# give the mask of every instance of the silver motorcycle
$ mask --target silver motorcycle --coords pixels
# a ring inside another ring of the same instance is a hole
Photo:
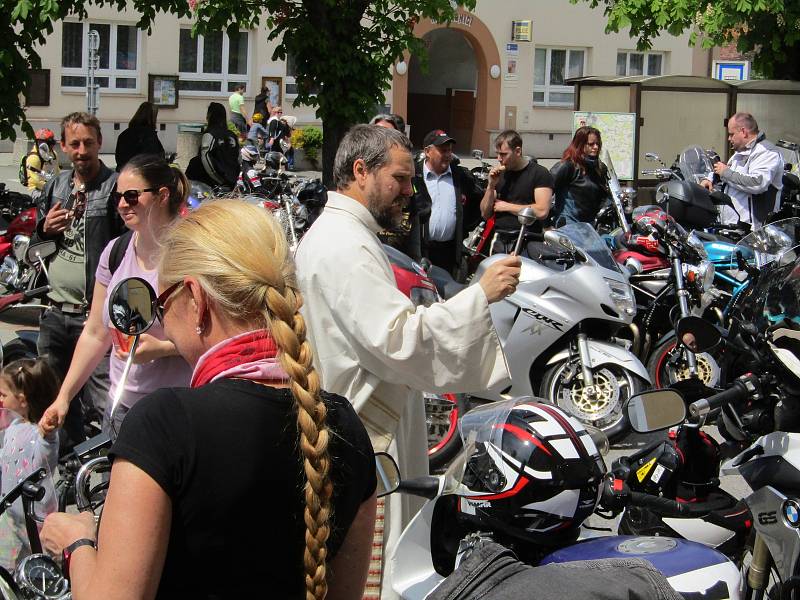
[[[621,438],[628,430],[622,407],[628,399],[648,387],[650,380],[647,370],[630,349],[630,341],[615,337],[617,332],[630,324],[636,312],[635,298],[626,274],[614,259],[607,246],[590,224],[575,223],[545,233],[543,250],[536,260],[523,256],[520,282],[515,293],[489,307],[491,316],[507,358],[513,383],[508,389],[490,390],[480,395],[485,399],[495,401],[517,396],[539,396],[560,407],[583,423],[602,429],[610,439]],[[487,258],[479,267],[474,280],[478,281],[483,272],[502,255]]]

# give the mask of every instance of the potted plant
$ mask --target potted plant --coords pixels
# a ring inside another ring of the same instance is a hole
[[[302,156],[297,156],[295,161],[301,161],[303,156],[310,164],[314,170],[318,170],[322,145],[323,135],[321,129],[311,126],[312,127],[297,128],[292,131],[291,142],[296,151],[300,150]]]

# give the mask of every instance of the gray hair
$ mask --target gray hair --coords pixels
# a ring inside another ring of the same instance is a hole
[[[738,112],[730,117],[738,126],[743,128],[753,135],[759,133],[759,128],[757,122],[752,114],[744,112]]]
[[[333,176],[336,189],[344,189],[355,180],[353,170],[355,161],[359,159],[363,160],[368,172],[382,167],[388,163],[390,150],[394,148],[400,148],[412,154],[413,148],[409,140],[401,133],[393,129],[361,124],[353,126],[342,139],[335,156]]]

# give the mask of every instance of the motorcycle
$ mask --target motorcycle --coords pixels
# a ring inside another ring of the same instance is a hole
[[[50,291],[49,284],[39,286],[35,285],[40,281],[40,274],[44,275],[45,280],[50,280],[45,260],[57,251],[56,243],[52,241],[40,242],[30,247],[29,239],[25,237],[15,249],[13,257],[7,256],[2,269],[0,269],[0,279],[5,275],[10,276],[6,281],[8,293],[0,297],[0,312],[19,304],[43,297]],[[46,309],[46,306],[39,304],[34,306]],[[6,265],[11,265],[10,270],[6,270]]]
[[[619,331],[629,326],[636,313],[635,298],[627,277],[613,257],[607,246],[590,224],[576,223],[546,232],[544,250],[537,261],[523,256],[519,286],[513,294],[489,307],[492,320],[507,358],[512,379],[511,387],[504,390],[488,390],[480,395],[483,400],[498,401],[510,396],[538,394],[580,421],[600,428],[612,439],[620,438],[628,431],[622,408],[625,401],[649,385],[650,379],[645,367],[631,351],[629,341],[616,337]],[[497,258],[491,256],[479,265],[474,282]]]
[[[5,408],[0,408],[0,437],[2,441],[2,450],[0,454],[4,486],[0,500],[0,596],[7,600],[66,600],[70,598],[69,585],[58,562],[43,552],[39,534],[39,528],[47,515],[57,510],[57,503],[48,461],[40,463],[33,458],[47,456],[47,443],[38,433],[34,426],[28,426],[20,416]]]
[[[3,262],[0,266],[0,283],[8,292],[13,293],[27,289],[35,274],[24,262],[25,255],[36,227],[36,208],[30,196],[14,193],[6,190],[4,184],[0,184],[0,225],[2,229],[0,236],[0,258]]]
[[[480,539],[489,539],[512,549],[525,563],[533,566],[599,558],[644,557],[665,575],[674,589],[683,594],[704,594],[711,590],[727,592],[719,598],[739,598],[740,575],[737,567],[714,549],[684,540],[636,536],[597,536],[597,532],[583,526],[583,521],[594,511],[610,479],[606,477],[602,451],[608,444],[601,432],[590,431],[561,410],[535,398],[523,397],[474,409],[461,418],[460,432],[465,448],[443,476],[401,481],[388,457],[380,457],[379,478],[387,483],[378,487],[421,496],[429,500],[403,531],[389,560],[392,589],[406,600],[427,598],[448,577],[458,577],[457,565]],[[684,419],[684,404],[645,394],[631,399],[625,410],[635,429],[642,433],[658,431]],[[627,494],[626,502],[651,501],[646,495]],[[615,503],[620,499],[605,493],[610,502]]]

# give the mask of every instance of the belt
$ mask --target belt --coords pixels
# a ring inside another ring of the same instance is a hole
[[[74,314],[85,315],[88,311],[88,306],[84,304],[66,303],[53,303],[52,307],[64,313],[69,314]]]

